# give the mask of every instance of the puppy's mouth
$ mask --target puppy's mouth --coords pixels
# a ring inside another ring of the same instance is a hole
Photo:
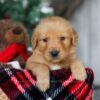
[[[61,58],[60,55],[56,56],[57,57],[52,57],[50,54],[49,56],[45,58],[47,60],[53,63],[58,63],[63,60]]]
[[[51,62],[57,63],[61,61],[61,59],[55,58],[56,59],[51,59]]]

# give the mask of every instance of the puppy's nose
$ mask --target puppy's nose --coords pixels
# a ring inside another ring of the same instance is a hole
[[[58,56],[59,52],[60,51],[54,50],[50,52],[51,56],[55,58],[56,57]]]

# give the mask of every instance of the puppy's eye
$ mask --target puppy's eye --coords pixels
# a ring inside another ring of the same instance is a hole
[[[62,41],[66,39],[67,38],[63,36],[59,38],[61,39],[60,40]]]
[[[44,42],[48,42],[48,40],[49,39],[45,38],[41,40]]]

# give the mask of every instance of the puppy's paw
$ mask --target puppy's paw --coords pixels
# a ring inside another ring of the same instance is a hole
[[[50,80],[40,79],[42,80],[37,80],[37,85],[36,83],[37,86],[40,90],[45,92],[50,86],[49,81]]]
[[[37,80],[37,84],[36,84],[39,88],[40,90],[45,92],[50,86],[50,84],[49,77],[43,77],[45,78],[41,77],[38,77]]]
[[[83,81],[86,79],[86,73],[84,72],[85,73],[81,72],[79,72],[75,71],[77,72],[74,71],[72,72],[75,78],[75,79]]]
[[[85,80],[87,76],[86,71],[84,66],[81,62],[77,61],[78,62],[74,62],[71,66],[71,70],[75,78],[78,80],[84,81]]]

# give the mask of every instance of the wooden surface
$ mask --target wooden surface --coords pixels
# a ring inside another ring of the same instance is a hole
[[[79,56],[86,65],[92,67],[95,73],[95,84],[100,85],[100,0],[85,0],[83,4],[81,6],[74,14],[71,18],[70,20],[72,23],[74,27],[75,27],[79,34],[79,38],[81,39],[79,39],[78,54]]]

